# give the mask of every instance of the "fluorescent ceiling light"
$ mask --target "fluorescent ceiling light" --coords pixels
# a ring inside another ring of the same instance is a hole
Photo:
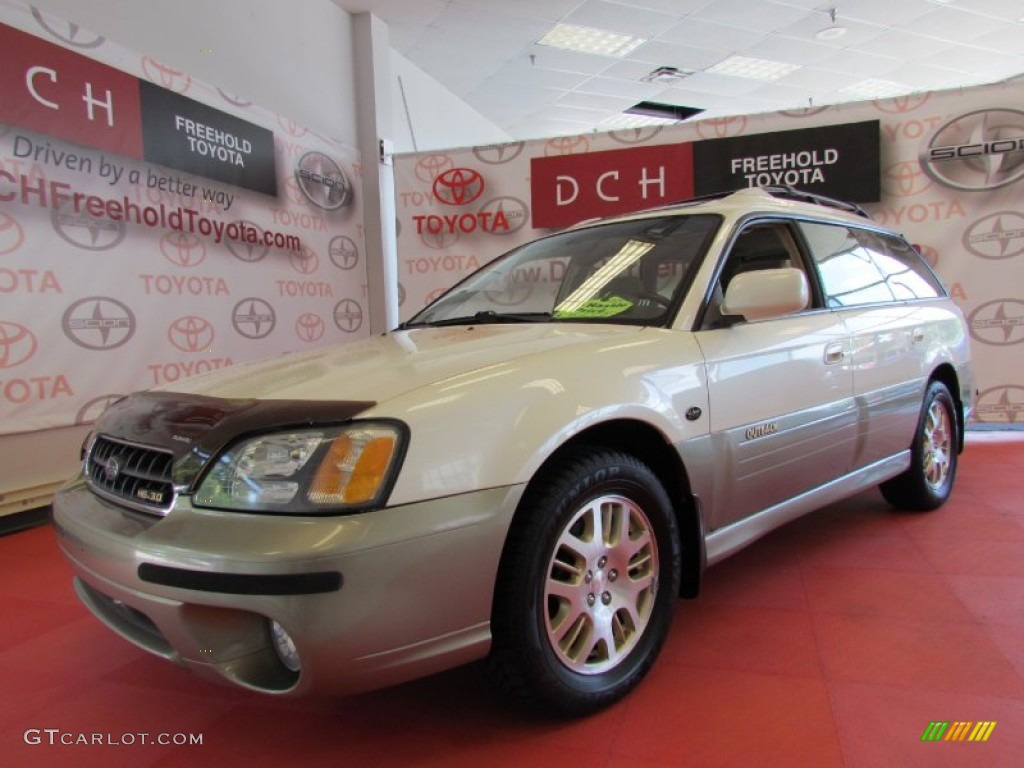
[[[579,52],[622,57],[635,49],[647,40],[595,28],[563,24],[558,24],[539,40],[538,44]]]
[[[710,73],[767,81],[776,80],[797,70],[801,66],[795,64],[738,56],[731,56],[704,71]]]
[[[914,91],[913,87],[893,81],[873,78],[869,78],[839,89],[841,92],[862,99],[878,99],[902,95]]]

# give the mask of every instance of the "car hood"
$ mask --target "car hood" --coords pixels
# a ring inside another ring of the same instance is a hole
[[[530,355],[572,345],[605,341],[639,333],[641,326],[623,326],[546,323],[507,325],[479,325],[413,329],[272,359],[234,365],[162,389],[228,399],[355,400],[380,403],[416,389]]]

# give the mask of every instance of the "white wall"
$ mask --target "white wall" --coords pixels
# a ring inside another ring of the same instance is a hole
[[[392,119],[396,152],[426,151],[459,147],[500,143],[512,141],[512,137],[468,105],[422,70],[396,51],[392,50]]]
[[[76,23],[117,43],[248,100],[354,147],[357,141],[350,16],[328,0],[86,0],[30,0],[36,8]]]

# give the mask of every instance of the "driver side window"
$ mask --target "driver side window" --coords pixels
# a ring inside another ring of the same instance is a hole
[[[714,286],[709,304],[702,325],[702,329],[720,328],[732,324],[721,309],[730,282],[739,274],[760,270],[795,268],[801,270],[807,277],[805,265],[789,227],[781,223],[756,223],[744,228],[733,241]]]

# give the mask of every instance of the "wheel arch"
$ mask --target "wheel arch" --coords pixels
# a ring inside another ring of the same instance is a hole
[[[928,380],[928,385],[935,381],[939,381],[945,385],[953,399],[956,406],[955,411],[957,426],[957,449],[958,453],[963,451],[965,438],[965,423],[964,404],[962,398],[959,378],[953,365],[944,362],[934,370]]]
[[[686,468],[679,454],[663,433],[649,423],[635,419],[614,419],[591,426],[572,436],[545,459],[534,474],[531,483],[541,476],[549,466],[568,453],[588,447],[611,449],[631,455],[648,466],[656,475],[671,499],[680,537],[680,545],[684,554],[680,596],[690,598],[697,597],[705,562],[704,539],[698,500],[694,497]]]

